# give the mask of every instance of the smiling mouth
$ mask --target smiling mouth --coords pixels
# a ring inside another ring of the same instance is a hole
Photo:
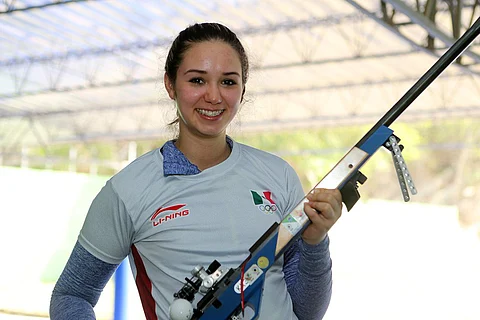
[[[214,117],[218,116],[224,112],[225,110],[226,109],[216,110],[212,110],[200,109],[196,109],[197,112],[202,115],[210,117]]]

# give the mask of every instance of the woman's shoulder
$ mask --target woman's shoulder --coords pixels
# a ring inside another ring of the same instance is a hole
[[[154,180],[163,176],[163,169],[161,157],[160,148],[156,148],[140,156],[131,162],[127,164],[117,173],[110,179],[116,189],[122,189],[128,193],[132,187],[137,188],[140,186],[147,186],[152,179]]]
[[[243,143],[235,142],[241,152],[242,156],[253,161],[257,162],[261,162],[268,166],[273,168],[275,167],[288,168],[290,169],[291,167],[289,163],[278,155],[272,152],[266,151]]]
[[[263,150],[253,146],[242,143],[235,141],[235,143],[241,150],[244,154],[248,154],[254,156],[260,157],[264,157],[275,161],[286,162],[286,161],[279,156],[272,152]]]

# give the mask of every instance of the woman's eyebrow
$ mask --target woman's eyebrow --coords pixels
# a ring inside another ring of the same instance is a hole
[[[184,74],[193,73],[197,73],[204,74],[208,73],[204,70],[196,69],[189,69],[185,71]],[[228,76],[234,75],[239,76],[241,75],[237,72],[233,71],[229,72],[224,72],[223,75]]]
[[[196,69],[189,69],[183,74],[194,73],[198,73],[205,74],[208,73],[204,70]]]
[[[228,72],[222,73],[227,76],[234,75],[239,76],[241,75],[237,72],[233,71],[232,72]]]

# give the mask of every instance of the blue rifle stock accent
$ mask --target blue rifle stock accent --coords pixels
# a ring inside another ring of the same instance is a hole
[[[263,273],[257,278],[255,282],[244,289],[244,297],[245,305],[253,309],[255,313],[253,319],[257,318],[260,311],[265,275],[275,261],[275,253],[278,237],[278,223],[271,226],[271,232],[267,236],[266,241],[259,241],[250,249],[251,253],[250,257],[245,261],[245,273],[252,265],[257,264],[260,257],[268,259],[268,265],[263,268],[259,267]],[[227,319],[235,312],[238,312],[241,307],[241,295],[235,291],[235,284],[239,282],[241,278],[241,265],[230,279],[234,280],[228,284],[228,288],[217,297],[218,302],[222,305],[218,308],[214,306],[209,306],[200,319],[210,320]]]
[[[374,154],[388,139],[393,133],[393,130],[385,126],[380,126],[376,131],[372,133],[370,137],[362,144],[358,147],[370,155],[370,156]]]

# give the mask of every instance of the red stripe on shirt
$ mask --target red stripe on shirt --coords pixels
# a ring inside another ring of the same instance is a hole
[[[134,245],[131,246],[131,247],[134,260],[137,272],[135,281],[137,286],[144,312],[147,320],[157,320],[158,318],[155,310],[156,306],[155,301],[152,295],[152,284],[146,272],[145,266],[142,259]]]
[[[174,205],[164,208],[161,207],[157,209],[153,216],[151,217],[151,221],[152,221],[161,213],[168,210],[177,210],[185,206],[187,204],[182,204],[178,205]]]

